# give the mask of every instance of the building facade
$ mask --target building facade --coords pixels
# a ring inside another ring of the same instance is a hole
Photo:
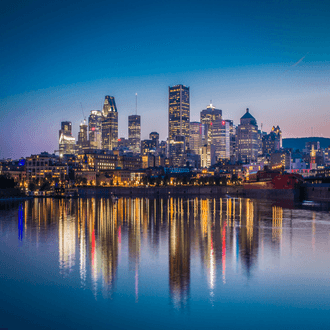
[[[213,123],[217,120],[222,120],[222,110],[218,109],[216,109],[211,103],[207,108],[201,111],[200,116],[200,121],[204,128],[202,136],[202,145],[208,145],[213,144]]]
[[[106,96],[105,99],[102,114],[102,148],[106,150],[112,150],[117,147],[118,141],[118,114],[116,106],[114,96]]]
[[[81,123],[79,127],[78,138],[77,144],[78,148],[79,153],[80,152],[85,149],[88,149],[89,147],[88,134],[88,127],[84,120],[84,123]]]
[[[61,128],[59,131],[59,153],[60,157],[61,157],[67,154],[73,154],[76,152],[76,148],[75,139],[72,135],[72,123],[68,121],[63,121],[65,122],[61,122]]]
[[[199,153],[200,148],[202,145],[202,140],[201,142],[202,136],[202,126],[200,122],[190,122],[190,129],[189,138],[190,146],[189,144],[190,151],[198,155]]]
[[[130,150],[134,153],[139,154],[141,151],[141,116],[139,115],[130,115],[128,118],[128,137],[130,146]]]
[[[237,152],[236,156],[237,160],[244,163],[248,163],[252,161],[256,161],[258,156],[260,153],[260,135],[258,131],[257,121],[250,113],[248,107],[245,114],[240,118],[240,125],[237,126],[237,142],[236,144],[237,148]]]
[[[184,136],[186,148],[190,147],[189,146],[189,135],[190,113],[190,108],[189,87],[182,85],[177,85],[169,88],[169,132],[168,136],[170,144],[175,142],[175,136]]]
[[[90,115],[88,119],[89,133],[89,140],[90,148],[93,149],[101,149],[102,147],[102,112],[98,110],[92,110]]]

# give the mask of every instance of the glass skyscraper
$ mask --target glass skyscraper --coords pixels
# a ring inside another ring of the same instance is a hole
[[[88,119],[89,133],[89,138],[90,148],[93,149],[102,149],[102,112],[98,110],[92,110],[90,115]]]
[[[190,116],[190,108],[189,91],[189,87],[182,85],[177,85],[169,88],[169,132],[168,136],[169,142],[169,155],[173,160],[173,166],[181,166],[184,160],[178,160],[183,156],[182,149],[181,150],[183,144],[185,153],[189,147],[189,138]],[[180,144],[180,148],[178,148],[178,143]],[[180,149],[180,155],[177,153]]]
[[[102,148],[108,150],[113,150],[118,144],[118,114],[116,106],[114,96],[106,96],[105,99],[102,114]]]
[[[215,109],[215,108],[211,103],[206,109],[201,111],[200,116],[201,123],[204,125],[204,134],[202,138],[202,144],[204,145],[208,145],[213,144],[212,140],[213,132],[213,123],[217,120],[222,120],[222,110],[218,109]]]
[[[140,153],[141,151],[141,116],[139,115],[130,115],[128,118],[128,137],[130,146],[130,150],[134,153]]]
[[[67,121],[63,122],[61,122],[61,128],[59,131],[59,149],[60,157],[61,157],[66,154],[74,154],[76,150],[75,145],[75,139],[72,135],[72,123]]]
[[[182,85],[177,85],[169,88],[169,135],[168,135],[170,143],[175,140],[175,136],[185,136],[186,149],[189,145],[189,135],[190,113],[189,88]]]

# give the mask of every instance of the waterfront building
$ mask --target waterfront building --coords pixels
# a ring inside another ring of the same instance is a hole
[[[211,103],[207,108],[201,111],[200,116],[200,121],[203,125],[204,130],[202,136],[202,145],[208,145],[213,144],[213,123],[217,120],[222,120],[222,110],[218,109],[216,109]]]
[[[133,170],[140,169],[142,165],[141,161],[141,157],[135,156],[121,155],[121,152],[117,150],[115,151],[90,149],[88,150],[84,150],[83,154],[79,154],[78,157],[82,169],[87,170],[96,171],[97,173],[116,169],[116,168],[127,169]]]
[[[189,136],[190,146],[189,144],[190,151],[196,154],[197,155],[199,154],[199,150],[202,145],[202,124],[199,122],[190,122],[190,127]]]
[[[57,156],[46,153],[42,153],[39,155],[32,155],[26,158],[26,178],[27,182],[31,182],[32,180],[39,181],[46,178],[54,180],[58,180],[59,183],[63,182],[68,174],[68,165],[60,160]]]
[[[84,150],[84,152],[83,153],[78,155],[78,159],[80,162],[81,166],[83,170],[89,170],[98,172],[101,171],[115,169],[117,165],[117,156],[112,153],[112,152],[105,150],[90,149],[88,150]]]
[[[72,123],[68,121],[63,121],[65,122],[61,122],[61,128],[59,131],[59,151],[60,157],[61,157],[66,154],[73,154],[76,152],[75,139],[72,135]]]
[[[250,113],[248,107],[245,114],[240,118],[240,125],[237,126],[237,153],[236,157],[238,161],[248,163],[252,161],[256,161],[258,156],[260,152],[260,135],[258,131],[257,121]]]
[[[117,147],[118,141],[118,114],[115,102],[115,98],[112,96],[106,96],[105,99],[103,108],[102,113],[102,148],[106,150],[112,150]]]
[[[168,137],[169,141],[169,145],[173,145],[177,143],[176,136],[184,137],[185,151],[189,148],[189,134],[190,112],[189,87],[182,85],[177,85],[169,88],[169,132]],[[177,155],[171,154],[168,156],[177,158]],[[173,151],[177,148],[168,148]]]
[[[128,118],[128,137],[130,145],[130,150],[134,153],[139,154],[141,151],[141,116],[139,115],[130,115]]]
[[[89,133],[89,144],[91,149],[101,149],[102,147],[102,112],[98,110],[92,110],[90,115],[88,119]]]

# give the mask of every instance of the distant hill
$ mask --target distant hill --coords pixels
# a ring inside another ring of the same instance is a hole
[[[283,138],[282,140],[282,144],[283,148],[288,148],[297,149],[301,150],[305,148],[305,144],[306,142],[319,141],[320,143],[320,147],[323,148],[327,148],[330,144],[330,138],[318,137],[306,137],[304,138]]]

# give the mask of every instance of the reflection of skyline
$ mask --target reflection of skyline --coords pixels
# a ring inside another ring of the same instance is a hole
[[[182,198],[175,199],[170,198],[169,203],[169,283],[172,302],[177,309],[186,305],[189,297],[190,279],[190,232],[189,219],[185,218],[185,212]]]
[[[216,289],[232,280],[232,270],[236,273],[241,272],[249,278],[267,251],[277,256],[286,247],[292,249],[292,245],[285,243],[292,239],[292,212],[285,212],[282,207],[259,203],[248,199],[196,198],[189,199],[171,197],[166,199],[120,198],[116,204],[108,199],[48,200],[26,201],[18,213],[18,238],[23,245],[25,240],[33,238],[37,243],[58,236],[58,256],[60,273],[64,276],[73,276],[74,270],[78,272],[82,288],[86,288],[90,282],[95,295],[101,290],[111,294],[115,292],[119,276],[119,268],[128,267],[134,280],[134,289],[136,301],[139,297],[139,286],[144,277],[145,268],[150,259],[166,258],[162,252],[168,245],[168,269],[169,291],[172,304],[177,308],[185,307],[188,303],[191,290],[192,260],[200,261],[205,277],[205,282],[212,298]],[[314,252],[317,242],[315,212],[310,212],[311,228],[311,241]],[[283,227],[287,224],[291,229],[285,238]],[[140,261],[144,261],[143,268]]]

